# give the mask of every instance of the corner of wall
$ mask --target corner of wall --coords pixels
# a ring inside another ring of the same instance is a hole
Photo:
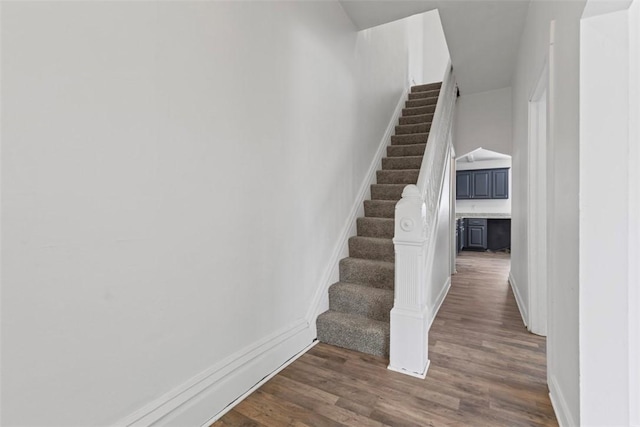
[[[549,387],[549,395],[558,423],[560,427],[571,427],[579,425],[571,413],[570,409],[555,377],[550,375],[548,387]]]
[[[508,278],[508,281],[511,287],[520,313],[525,326],[528,327],[528,313],[527,306],[524,301],[517,285],[514,277],[510,270]]]

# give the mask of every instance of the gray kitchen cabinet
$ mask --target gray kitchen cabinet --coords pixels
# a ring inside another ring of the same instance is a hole
[[[456,171],[456,199],[508,199],[509,195],[508,186],[509,168],[501,168],[497,169],[487,169]]]

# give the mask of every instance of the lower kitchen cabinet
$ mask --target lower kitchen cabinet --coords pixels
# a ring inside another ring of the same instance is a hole
[[[466,247],[470,249],[483,250],[487,250],[487,219],[480,219],[475,218],[466,220],[467,241]]]
[[[465,249],[482,251],[491,250],[496,251],[501,250],[510,249],[510,243],[511,219],[468,218],[463,220],[459,220],[457,225],[458,251]]]

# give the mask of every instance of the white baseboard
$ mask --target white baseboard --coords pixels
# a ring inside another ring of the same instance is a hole
[[[510,270],[508,280],[514,294],[518,308],[520,313],[525,327],[528,327],[528,315],[527,306],[525,305],[519,290],[516,284],[515,280]]]
[[[377,150],[359,190],[330,258],[329,263],[322,277],[306,316],[312,333],[316,336],[316,318],[328,308],[328,287],[337,281],[339,274],[339,261],[348,255],[348,241],[350,237],[356,234],[356,219],[364,214],[363,202],[370,197],[370,186],[376,182],[376,171],[380,168],[381,160],[385,155],[386,150],[402,112],[410,88],[407,84],[400,97]]]
[[[267,376],[282,368],[287,361],[307,348],[313,339],[306,320],[302,319],[233,354],[197,375],[178,387],[148,404],[115,424],[115,426],[140,427],[144,426],[183,425],[199,426],[211,419],[212,415],[219,413],[260,382]]]
[[[430,360],[427,360],[427,362],[423,372],[418,373],[412,372],[407,370],[394,367],[390,365],[386,368],[392,371],[411,376],[422,380],[426,379],[427,374],[430,366]]]
[[[450,289],[451,285],[451,277],[449,276],[445,282],[442,289],[438,295],[435,302],[430,314],[430,318],[428,328],[430,328],[446,297]]]
[[[556,381],[554,376],[550,376],[550,381],[548,385],[550,391],[549,395],[558,423],[560,427],[574,427],[578,425],[573,417],[562,392]]]
[[[221,418],[228,412],[268,381],[316,345],[317,345],[319,341],[315,341],[290,359],[262,380],[256,384],[250,389],[230,404],[223,410],[205,422],[201,427],[208,427]]]

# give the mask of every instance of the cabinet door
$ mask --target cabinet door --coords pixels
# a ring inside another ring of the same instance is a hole
[[[471,186],[472,182],[471,179],[472,173],[469,171],[461,171],[456,173],[456,199],[468,199],[472,198],[472,190]]]
[[[473,172],[472,179],[472,185],[473,189],[472,198],[477,199],[486,199],[491,198],[491,171],[487,170],[479,170]]]
[[[508,199],[509,195],[508,186],[508,169],[496,169],[491,171],[492,185],[492,191],[491,198],[496,199]]]
[[[474,249],[479,249],[486,250],[487,246],[487,239],[486,226],[479,226],[471,225],[467,227],[468,232],[468,236],[467,247]]]

